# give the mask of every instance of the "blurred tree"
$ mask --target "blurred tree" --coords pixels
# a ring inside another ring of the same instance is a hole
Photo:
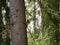
[[[10,16],[11,28],[11,33],[12,37],[11,35],[12,41],[12,45],[27,45],[27,38],[26,25],[25,12],[25,5],[24,0],[10,0],[10,5],[11,3],[10,8],[10,12],[11,10],[10,14],[11,18]]]

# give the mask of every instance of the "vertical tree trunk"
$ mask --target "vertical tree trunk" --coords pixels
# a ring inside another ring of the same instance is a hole
[[[25,13],[25,9],[24,0],[10,0],[10,9],[11,13],[10,11],[11,15],[11,20],[10,18],[11,24],[11,30],[12,34],[11,32],[12,37],[11,35],[12,41],[12,45],[27,45],[27,38],[26,25]]]
[[[40,0],[40,10],[41,22],[41,40],[42,38],[44,34],[43,35],[44,31],[43,26],[43,21],[44,17],[43,14],[44,16],[43,7],[43,0]]]

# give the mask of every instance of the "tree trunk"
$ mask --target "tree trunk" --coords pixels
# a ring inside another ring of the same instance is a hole
[[[11,13],[10,17],[11,16],[10,20],[11,24],[11,30],[12,34],[11,32],[12,37],[11,35],[12,40],[12,44],[10,45],[27,45],[27,37],[26,24],[25,13],[25,9],[24,0],[10,0],[10,15]]]
[[[41,40],[44,35],[43,23],[44,16],[43,5],[43,0],[40,0],[40,10],[41,22]]]

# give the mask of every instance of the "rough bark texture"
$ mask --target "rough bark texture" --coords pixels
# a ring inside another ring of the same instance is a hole
[[[12,33],[11,39],[12,37],[12,44],[10,45],[27,45],[27,38],[26,25],[25,13],[25,9],[24,0],[10,0],[10,12],[11,16],[10,14],[11,18],[11,21],[10,19],[11,23],[11,33],[12,31],[11,35]]]

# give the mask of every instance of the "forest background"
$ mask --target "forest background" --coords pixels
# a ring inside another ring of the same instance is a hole
[[[0,0],[0,45],[60,45],[60,0]]]

